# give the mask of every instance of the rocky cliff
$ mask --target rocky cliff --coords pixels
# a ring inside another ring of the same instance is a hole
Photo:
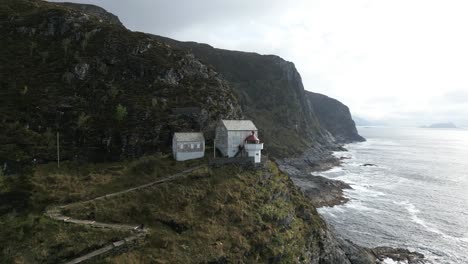
[[[321,125],[333,135],[338,142],[343,143],[358,141],[364,141],[365,139],[358,134],[356,127],[348,107],[337,100],[324,95],[307,91],[306,96],[312,105]]]

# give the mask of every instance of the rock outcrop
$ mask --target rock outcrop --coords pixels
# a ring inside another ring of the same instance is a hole
[[[97,17],[101,20],[100,21],[116,25],[118,25],[124,27],[119,18],[115,15],[98,6],[93,5],[89,4],[80,4],[68,2],[65,2],[61,3],[59,2],[54,4],[59,5],[61,5],[68,8],[74,9],[86,14],[92,15]]]

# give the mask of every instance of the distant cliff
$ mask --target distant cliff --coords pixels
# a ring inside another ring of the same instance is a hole
[[[435,123],[428,126],[423,126],[423,128],[457,128],[457,127],[454,123],[450,122],[446,123]]]
[[[358,134],[355,123],[352,118],[348,107],[337,100],[321,94],[310,92],[306,92],[307,96],[314,108],[317,116],[320,122],[335,138],[338,142],[343,143],[358,141],[364,141],[365,139]]]

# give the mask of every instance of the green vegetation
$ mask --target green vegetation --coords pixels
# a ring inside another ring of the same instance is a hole
[[[151,182],[174,174],[198,165],[205,160],[194,160],[182,162],[177,162],[169,156],[146,156],[137,160],[124,162],[87,164],[76,162],[66,162],[61,164],[60,169],[53,163],[37,166],[32,181],[34,188],[32,199],[34,199],[34,204],[53,204],[60,205],[78,201],[86,200]]]
[[[128,111],[127,113],[127,108],[123,106],[120,104],[118,104],[116,108],[115,119],[120,122],[125,121],[123,120],[127,117]]]
[[[128,236],[125,232],[103,229],[98,229],[57,222],[40,215],[23,215],[7,214],[0,217],[0,257],[1,263],[60,263],[66,260],[89,252],[95,249]]]
[[[167,263],[205,263],[222,259],[230,261],[257,262],[263,263],[272,259],[281,260],[281,264],[306,260],[305,252],[317,242],[318,238],[313,235],[317,228],[322,227],[322,223],[315,210],[295,188],[288,177],[279,172],[275,164],[270,162],[264,170],[248,170],[233,166],[215,169],[204,167],[183,178],[136,192],[128,193],[113,199],[96,201],[83,204],[72,205],[66,208],[64,213],[75,218],[94,220],[101,222],[144,224],[152,229],[146,243],[142,247],[123,254],[105,259],[107,263],[131,263],[144,262]]]
[[[108,256],[100,260],[107,263],[200,263],[218,260],[253,262],[264,262],[275,259],[283,263],[288,263],[305,260],[307,250],[317,250],[319,240],[316,230],[323,227],[322,221],[313,207],[294,186],[288,177],[280,172],[274,162],[269,162],[264,169],[254,170],[233,166],[214,168],[203,166],[183,177],[148,188],[107,199],[84,203],[72,204],[63,209],[64,214],[73,218],[93,220],[106,223],[143,224],[151,229],[151,233],[139,246],[129,251]],[[27,200],[21,213],[12,208],[0,218],[0,247],[5,248],[0,254],[0,259],[20,263],[54,263],[64,261],[91,251],[101,246],[125,237],[125,233],[84,227],[53,221],[42,215],[46,207],[88,200],[106,194],[123,190],[157,180],[207,162],[204,160],[177,162],[166,156],[146,156],[129,162],[88,164],[73,162],[64,162],[59,169],[53,163],[34,167],[29,183]],[[0,195],[11,188],[10,177],[1,176]],[[23,250],[25,244],[32,250]],[[15,188],[22,189],[18,182]]]
[[[78,226],[74,224],[59,223],[43,216],[45,209],[54,205],[62,205],[73,202],[91,199],[105,194],[119,191],[154,181],[159,179],[198,165],[206,161],[200,160],[181,162],[176,162],[167,156],[147,156],[137,160],[117,163],[103,163],[95,164],[72,162],[62,163],[59,169],[55,163],[36,166],[33,171],[21,176],[10,176],[0,175],[0,226],[0,258],[3,263],[57,263],[84,254],[97,248],[128,236],[128,233],[113,230],[97,229]]]

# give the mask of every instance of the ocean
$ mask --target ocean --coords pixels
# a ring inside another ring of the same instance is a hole
[[[386,246],[406,248],[422,253],[433,263],[463,264],[468,262],[468,130],[454,129],[359,127],[359,133],[366,138],[366,142],[349,144],[345,146],[349,151],[334,153],[338,157],[346,157],[342,166],[318,174],[328,178],[341,180],[350,184],[353,189],[344,191],[350,202],[340,206],[320,208],[319,212],[332,227],[342,236],[360,245],[368,247]]]

